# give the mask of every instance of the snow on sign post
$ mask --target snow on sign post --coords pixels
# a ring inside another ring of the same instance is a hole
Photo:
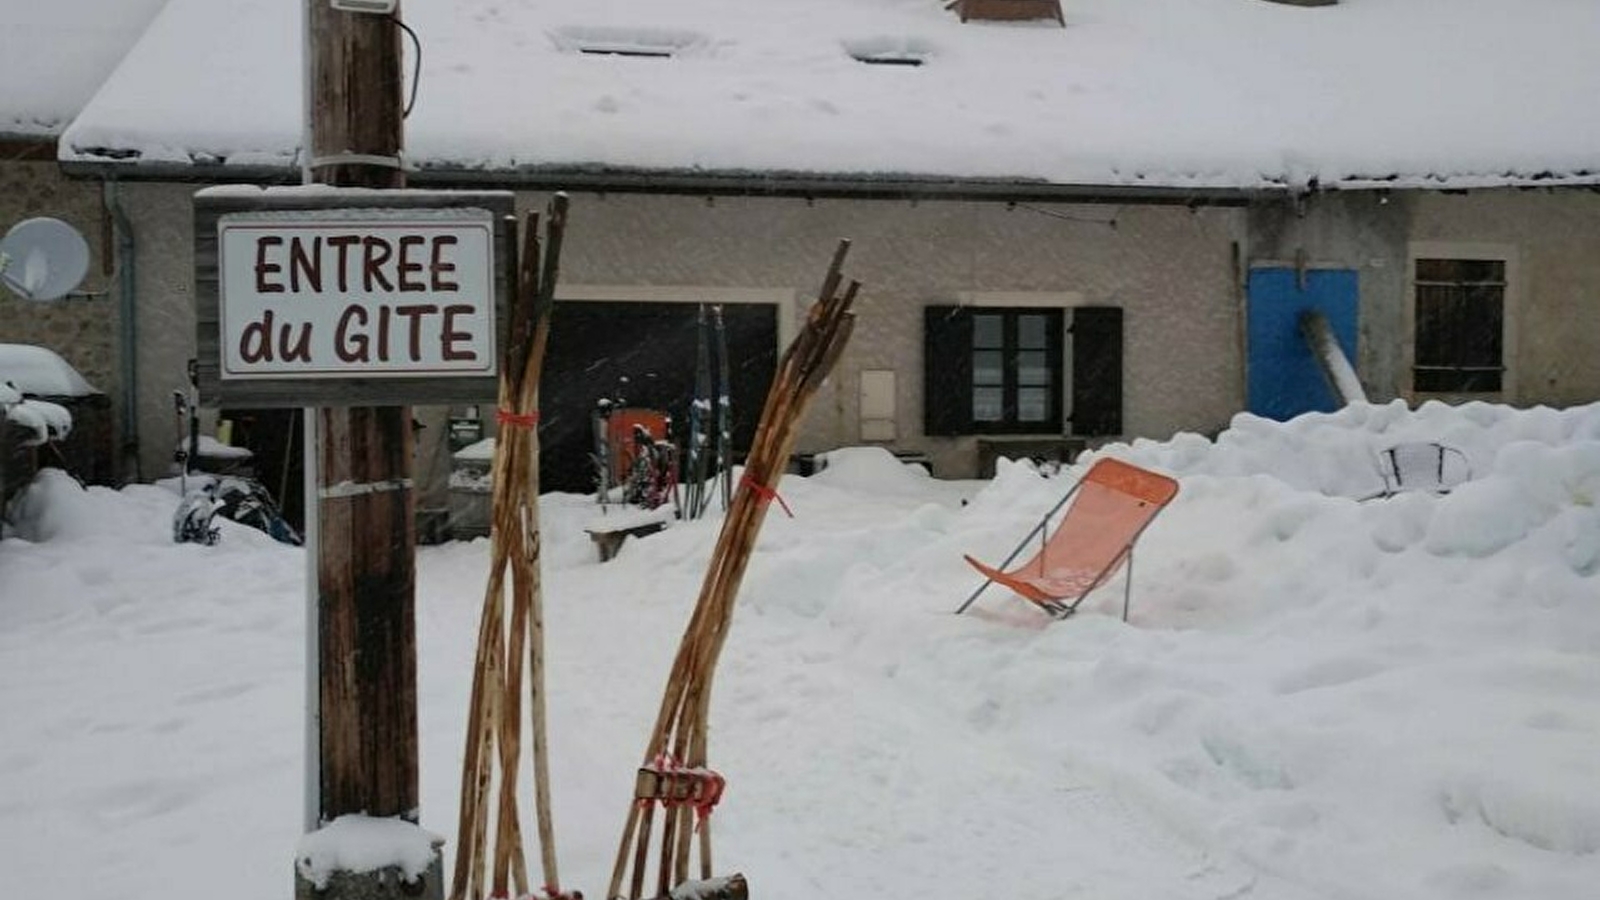
[[[231,406],[363,406],[480,402],[495,396],[512,236],[512,196],[505,192],[378,191],[320,188],[225,188],[204,190],[196,196],[196,277],[201,403]]]

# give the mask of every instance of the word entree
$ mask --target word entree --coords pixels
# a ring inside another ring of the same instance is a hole
[[[223,306],[225,378],[327,372],[394,371],[406,374],[487,369],[493,362],[492,240],[488,226],[474,223],[401,223],[389,220],[345,225],[299,225],[253,224],[223,228]]]

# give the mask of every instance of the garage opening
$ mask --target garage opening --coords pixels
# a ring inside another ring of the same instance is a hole
[[[699,304],[688,302],[583,301],[557,301],[551,320],[551,336],[541,381],[541,490],[586,493],[595,489],[591,414],[600,399],[621,397],[626,405],[662,409],[673,417],[672,441],[683,447],[696,375]],[[722,306],[728,353],[733,453],[740,462],[749,449],[777,360],[777,305],[733,302]]]

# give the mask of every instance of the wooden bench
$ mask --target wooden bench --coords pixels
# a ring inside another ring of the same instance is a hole
[[[608,561],[616,556],[626,538],[630,536],[641,537],[661,531],[665,528],[667,522],[659,520],[649,522],[629,524],[620,524],[616,527],[590,526],[585,529],[597,548],[600,562]]]
[[[1054,19],[1065,28],[1065,23],[1059,0],[951,0],[946,5],[947,10],[954,7],[963,23],[971,19],[1009,21]]]

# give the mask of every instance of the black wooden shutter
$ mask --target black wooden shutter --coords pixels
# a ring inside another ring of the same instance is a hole
[[[972,333],[971,315],[966,308],[954,306],[925,306],[924,404],[924,432],[928,435],[959,435],[972,433],[971,393]]]
[[[1123,310],[1119,307],[1078,307],[1073,310],[1072,327],[1072,392],[1071,425],[1073,434],[1087,436],[1122,435],[1122,398]]]

